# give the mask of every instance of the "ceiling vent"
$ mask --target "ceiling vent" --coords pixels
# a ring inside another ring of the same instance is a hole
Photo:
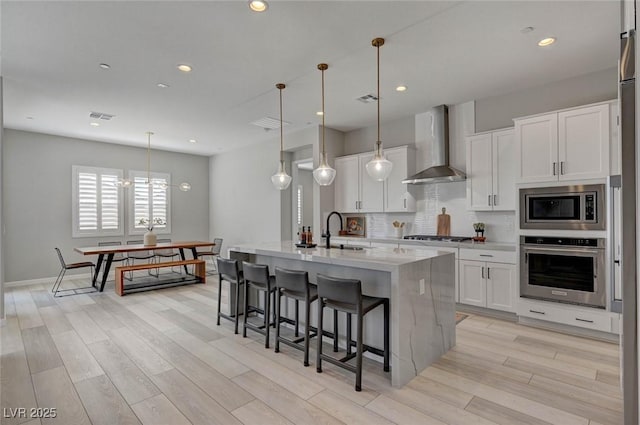
[[[370,103],[374,102],[378,100],[378,98],[376,95],[372,94],[366,94],[368,95],[364,95],[356,99],[356,100],[361,102],[364,103]]]
[[[249,124],[255,125],[262,128],[266,130],[271,130],[280,128],[280,121],[281,120],[269,117],[265,117],[252,122]],[[292,124],[286,121],[282,121],[283,128]]]
[[[90,118],[95,119],[107,120],[111,120],[114,116],[114,115],[104,113],[96,112],[90,112]]]

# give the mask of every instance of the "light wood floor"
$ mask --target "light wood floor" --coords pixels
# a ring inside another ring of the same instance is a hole
[[[377,363],[367,360],[362,393],[353,391],[354,375],[325,363],[323,374],[316,374],[313,353],[311,367],[303,368],[299,351],[283,346],[279,355],[262,347],[261,336],[249,331],[249,339],[234,335],[231,322],[223,321],[223,326],[215,326],[216,290],[215,277],[209,283],[118,297],[111,286],[104,293],[52,299],[47,285],[14,288],[6,293],[7,317],[1,328],[1,372],[0,403],[5,417],[9,408],[57,408],[56,419],[2,418],[1,424],[148,424],[356,424],[558,424],[622,424],[622,402],[619,388],[618,347],[612,344],[540,330],[477,315],[470,316],[457,326],[457,346],[403,389],[394,389]],[[63,286],[83,283],[67,280]]]

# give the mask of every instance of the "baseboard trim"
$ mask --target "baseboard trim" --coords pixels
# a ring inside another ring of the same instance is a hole
[[[48,277],[18,281],[4,282],[4,288],[16,287],[20,287],[32,285],[39,284],[47,283],[53,285],[57,277],[58,276]],[[69,274],[65,276],[65,279],[89,279],[91,275],[88,273],[84,273],[82,274]],[[107,280],[115,280],[115,271],[110,271],[109,275]]]

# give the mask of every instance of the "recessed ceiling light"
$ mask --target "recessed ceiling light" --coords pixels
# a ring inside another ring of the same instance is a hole
[[[318,111],[317,110],[316,115],[320,116],[324,115],[323,112],[324,111]]]
[[[162,88],[168,88],[169,86],[168,84],[164,83],[157,83],[157,87]]]
[[[197,143],[197,140],[195,139],[189,139],[189,142],[192,143]]]
[[[250,0],[248,4],[249,4],[249,8],[253,11],[258,12],[263,12],[267,10],[268,9],[268,5],[266,1],[264,0]]]
[[[110,69],[110,65],[105,63],[100,63],[99,66],[100,68],[105,69],[105,70]]]
[[[190,72],[192,71],[192,67],[186,64],[179,64],[177,67],[180,71],[185,72]]]
[[[400,85],[396,87],[396,91],[401,92],[403,92],[407,90],[407,87],[403,85]]]
[[[100,126],[100,124],[96,122],[92,122],[91,121],[90,126],[96,127]]]
[[[543,39],[538,42],[538,46],[543,47],[549,46],[555,43],[556,39],[557,38],[552,37],[548,37]]]
[[[534,31],[534,27],[530,26],[527,26],[520,30],[520,32],[524,34],[529,33],[533,31]]]

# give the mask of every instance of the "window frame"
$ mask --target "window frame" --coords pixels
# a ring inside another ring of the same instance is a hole
[[[100,189],[102,182],[102,176],[107,175],[114,176],[118,179],[122,179],[123,175],[123,170],[119,169],[100,167],[76,165],[72,165],[72,238],[97,237],[120,236],[124,236],[125,223],[124,222],[124,198],[121,190],[116,187],[118,206],[117,210],[118,224],[118,228],[105,230],[100,228],[102,220],[102,213],[101,209],[102,203],[102,193]],[[79,173],[88,173],[97,175],[97,223],[98,229],[94,230],[80,230],[80,224]]]
[[[128,177],[133,183],[131,187],[129,187],[128,202],[128,235],[143,235],[148,231],[145,229],[136,228],[136,223],[135,182],[136,178],[142,178],[146,179],[148,175],[147,171],[133,170],[129,170]],[[171,234],[171,174],[163,172],[150,172],[150,177],[152,180],[157,179],[164,179],[168,186],[166,190],[166,226],[163,228],[154,227],[154,233],[159,234]],[[153,207],[151,204],[151,215],[153,218]]]

